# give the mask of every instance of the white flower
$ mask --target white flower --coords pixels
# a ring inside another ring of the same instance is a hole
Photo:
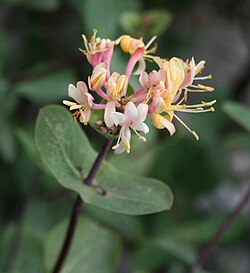
[[[76,87],[72,84],[69,85],[68,90],[68,95],[76,101],[77,103],[65,100],[64,99],[63,104],[69,106],[71,111],[76,110],[73,114],[74,119],[75,123],[77,119],[80,115],[80,122],[84,123],[84,125],[87,125],[91,115],[91,110],[93,103],[94,98],[93,97],[89,92],[88,94],[88,89],[85,83],[81,81],[80,81],[78,82],[77,83],[77,87]]]
[[[120,75],[119,73],[115,72],[113,72],[108,81],[107,90],[107,94],[110,99],[107,103],[105,109],[104,116],[104,120],[107,127],[111,127],[114,125],[113,121],[111,117],[111,113],[116,111],[116,101],[120,100],[122,95],[123,97],[126,93],[128,81],[125,75]]]
[[[128,102],[125,107],[125,109],[124,114],[119,112],[115,112],[111,113],[111,118],[112,118],[115,125],[120,125],[121,127],[117,143],[113,148],[117,154],[121,153],[125,151],[125,149],[128,154],[130,152],[131,128],[136,134],[140,140],[145,141],[146,141],[145,137],[141,136],[138,132],[139,131],[143,131],[146,135],[149,131],[148,127],[144,122],[146,118],[148,110],[148,106],[149,105],[141,103],[137,108],[133,102]]]

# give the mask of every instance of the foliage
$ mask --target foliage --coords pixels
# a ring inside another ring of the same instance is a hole
[[[32,273],[51,272],[62,242],[75,195],[79,193],[84,202],[71,250],[62,272],[109,272],[153,273],[158,272],[183,273],[194,263],[201,248],[206,245],[237,202],[241,184],[248,178],[248,174],[235,169],[233,162],[235,154],[249,159],[250,145],[250,109],[239,102],[233,101],[233,96],[227,86],[218,87],[215,95],[217,102],[215,114],[187,118],[190,125],[201,134],[199,143],[181,131],[170,139],[165,131],[156,132],[149,137],[146,146],[139,143],[133,143],[133,153],[128,155],[109,155],[96,178],[96,183],[108,193],[103,196],[99,187],[91,188],[83,183],[103,141],[94,130],[73,123],[69,113],[60,105],[62,99],[66,98],[68,85],[86,77],[88,71],[82,54],[75,49],[84,47],[79,37],[83,33],[91,33],[93,28],[98,28],[101,36],[116,38],[125,31],[138,37],[144,35],[150,39],[152,35],[158,35],[160,44],[165,55],[187,56],[196,39],[196,35],[202,24],[210,23],[213,17],[197,18],[194,12],[200,1],[170,0],[166,1],[84,0],[45,0],[41,1],[11,0],[1,0],[0,17],[0,97],[1,101],[0,118],[0,161],[1,165],[0,218],[0,272]],[[195,272],[229,272],[223,260],[226,256],[231,261],[240,264],[243,258],[235,258],[234,251],[249,255],[249,223],[246,214],[242,214],[226,234],[208,262],[207,271],[199,268]],[[125,59],[118,52],[113,66],[124,70]],[[210,68],[217,65],[209,62]],[[169,186],[175,197],[172,207],[173,198]],[[16,256],[12,250],[17,249]],[[52,103],[57,105],[45,106]],[[232,188],[236,190],[227,192]]]

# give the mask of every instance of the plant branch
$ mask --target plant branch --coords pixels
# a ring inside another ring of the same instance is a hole
[[[240,202],[219,227],[217,231],[216,231],[214,235],[208,243],[207,245],[201,252],[192,266],[189,272],[190,273],[194,272],[194,269],[198,267],[202,267],[206,262],[211,253],[215,248],[222,238],[226,232],[231,226],[239,215],[242,210],[247,204],[250,199],[250,185],[246,193]]]
[[[71,214],[70,220],[64,242],[59,255],[52,272],[55,273],[59,273],[62,268],[67,257],[68,253],[70,249],[74,234],[81,209],[82,204],[83,202],[79,195],[77,195]],[[93,186],[93,180],[95,177],[102,163],[111,147],[112,143],[112,140],[106,140],[102,148],[102,149],[96,159],[88,175],[84,181],[85,185]]]

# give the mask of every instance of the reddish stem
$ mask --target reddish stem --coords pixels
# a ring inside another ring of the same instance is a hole
[[[64,242],[59,255],[52,272],[55,273],[59,273],[61,270],[64,264],[71,246],[75,231],[78,219],[80,214],[81,208],[83,202],[79,195],[78,195],[76,199],[72,210],[69,224],[66,235],[64,241]],[[102,163],[111,147],[112,143],[112,140],[106,140],[101,151],[100,152],[93,165],[87,177],[84,181],[85,184],[91,186],[93,185],[93,180],[95,177]]]

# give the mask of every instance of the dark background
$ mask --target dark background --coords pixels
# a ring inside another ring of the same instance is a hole
[[[171,211],[148,216],[127,218],[137,225],[129,227],[133,231],[125,233],[119,224],[119,216],[115,224],[110,223],[110,217],[105,217],[105,212],[96,213],[94,208],[85,208],[84,213],[117,231],[123,237],[124,249],[119,272],[134,273],[184,273],[194,259],[186,256],[192,252],[197,253],[210,239],[221,223],[240,201],[249,184],[250,164],[250,139],[247,133],[226,116],[223,110],[223,104],[229,100],[235,100],[248,106],[250,100],[250,0],[214,0],[208,1],[188,0],[149,1],[115,0],[1,0],[0,5],[0,160],[1,167],[0,218],[0,272],[43,272],[43,242],[50,228],[62,218],[67,218],[72,204],[73,194],[61,188],[49,174],[43,171],[34,143],[34,128],[36,117],[40,108],[48,104],[61,104],[62,99],[67,99],[67,87],[70,82],[74,84],[79,80],[86,80],[91,68],[78,48],[83,48],[82,34],[91,35],[93,28],[97,28],[101,37],[115,39],[125,33],[137,37],[143,36],[146,42],[154,35],[158,35],[158,55],[167,58],[175,56],[185,59],[194,56],[196,61],[207,60],[205,73],[213,75],[213,79],[207,83],[215,88],[215,92],[202,97],[194,96],[193,100],[217,100],[216,112],[183,117],[188,124],[199,133],[201,141],[197,142],[181,127],[175,136],[170,138],[165,131],[154,131],[148,146],[135,147],[131,155],[114,156],[110,155],[109,160],[120,169],[158,178],[169,184],[175,195],[174,207]],[[249,215],[250,210],[248,205],[243,211],[225,235],[205,266],[207,272],[250,273]],[[179,242],[177,253],[151,244],[150,240],[156,236]],[[103,140],[90,128],[84,128],[95,148],[100,147]],[[117,53],[113,64],[113,68],[122,68],[125,59]],[[134,234],[145,234],[148,240],[141,243],[134,239]]]

